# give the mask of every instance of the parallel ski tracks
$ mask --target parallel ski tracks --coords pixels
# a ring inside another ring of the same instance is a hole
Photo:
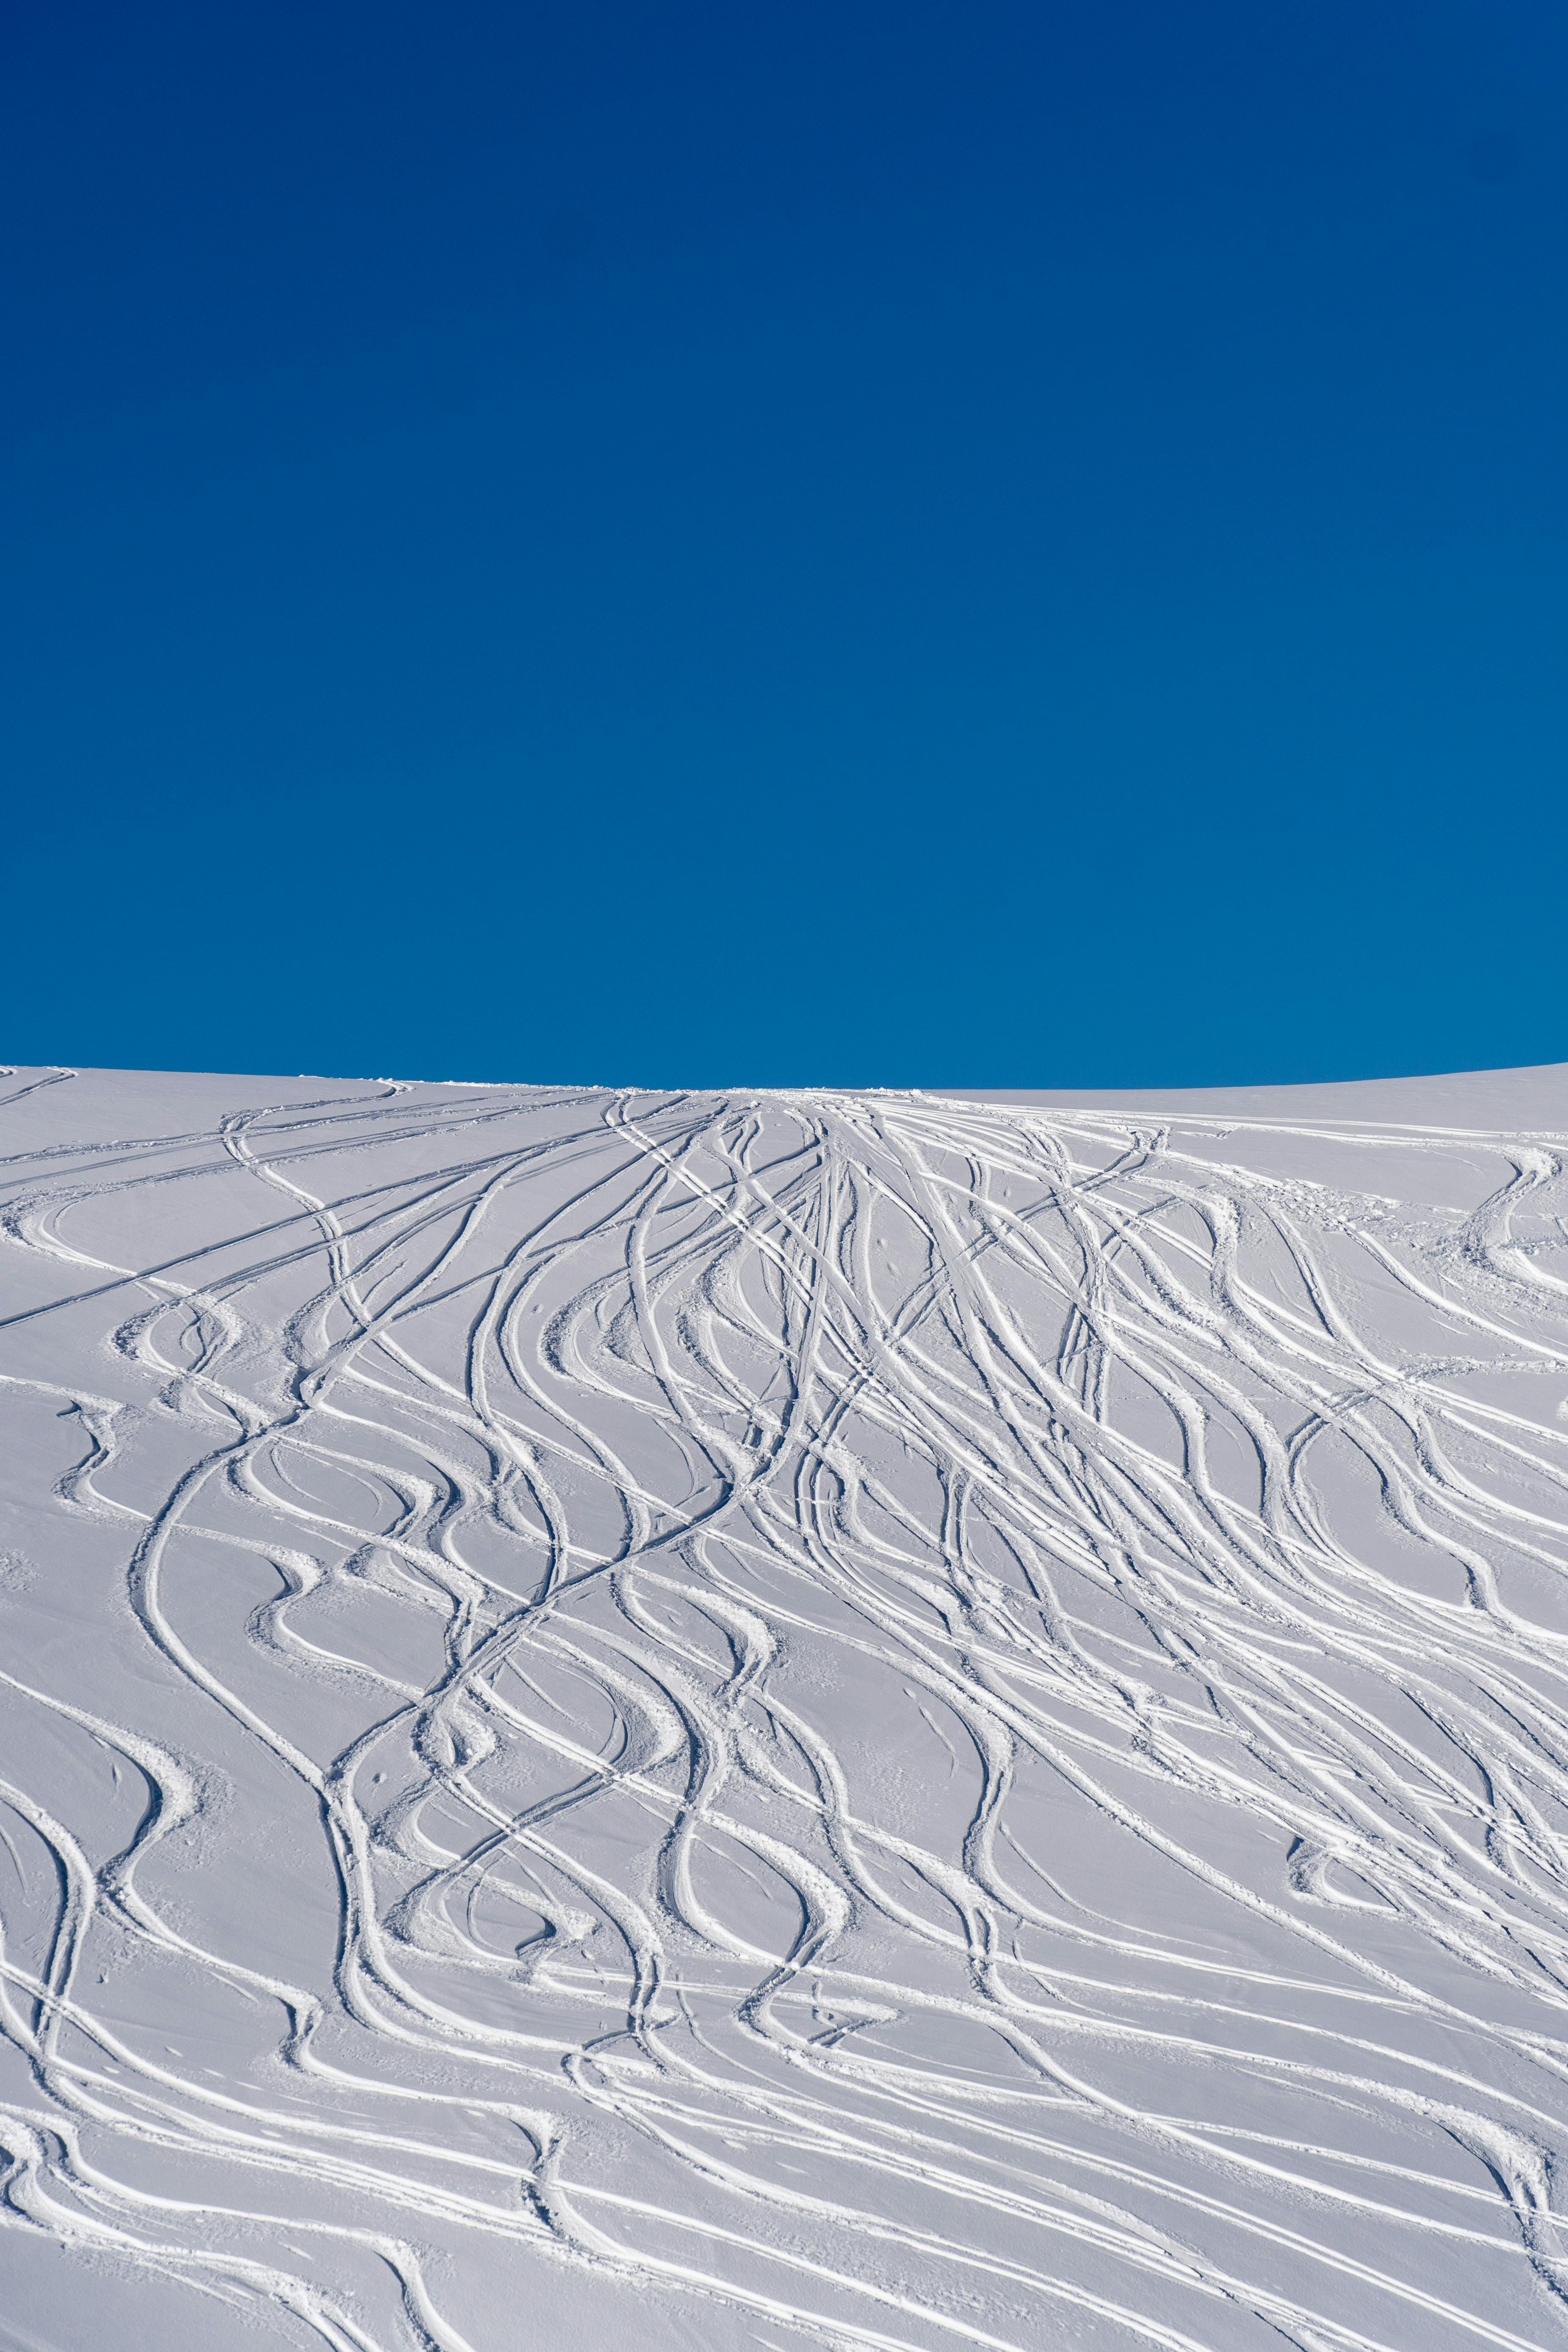
[[[879,1096],[321,1087],[145,1139],[0,1139],[1,1404],[26,1572],[0,1586],[1,2268],[45,2242],[177,2281],[338,2352],[492,2352],[541,2266],[739,2346],[764,2325],[840,2347],[1157,2346],[1177,2352],[1568,2344],[1568,1142],[1374,1123],[1147,1119]],[[1323,1142],[1363,1148],[1400,1197],[1318,1175]],[[1463,1211],[1423,1198],[1436,1151],[1474,1172]]]

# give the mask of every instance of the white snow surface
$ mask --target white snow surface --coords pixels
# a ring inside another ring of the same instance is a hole
[[[1151,1098],[595,1090],[15,1070],[0,1085],[0,2345],[227,2352],[259,2342],[353,2352],[787,2347],[1279,2352],[1552,2347],[1568,2329],[1568,1068],[1398,1084]]]

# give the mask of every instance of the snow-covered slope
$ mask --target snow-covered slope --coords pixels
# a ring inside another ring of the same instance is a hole
[[[1142,1106],[823,1094],[706,1096],[16,1072],[1,1087],[0,1574],[0,2344],[427,2347],[1145,2347],[1206,2352],[1568,2344],[1568,1072]]]

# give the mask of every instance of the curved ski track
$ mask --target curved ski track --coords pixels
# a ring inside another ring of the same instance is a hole
[[[7,1543],[0,1569],[0,2279],[47,2258],[91,2300],[157,2285],[201,2344],[249,2318],[272,2340],[352,2352],[490,2352],[520,2343],[1250,2352],[1568,2345],[1568,1186],[1562,1138],[1031,1110],[890,1095],[638,1096],[565,1090],[319,1085],[172,1133],[79,1139],[68,1075],[8,1079],[0,1138]]]

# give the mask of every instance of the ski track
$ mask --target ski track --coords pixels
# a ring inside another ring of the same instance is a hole
[[[79,2318],[156,2288],[192,2346],[267,2338],[339,2352],[490,2352],[525,2343],[1224,2352],[1568,2344],[1568,1139],[1379,1124],[1019,1108],[900,1094],[663,1094],[304,1082],[184,1120],[194,1082],[120,1081],[121,1127],[74,1111],[86,1078],[16,1071],[0,1087],[0,1406],[5,1423],[0,1651],[0,2280],[49,2262]]]

